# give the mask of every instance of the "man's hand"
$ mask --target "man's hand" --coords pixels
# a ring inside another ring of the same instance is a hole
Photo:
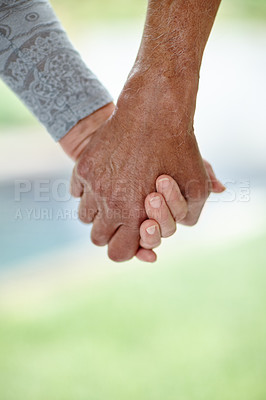
[[[149,0],[147,18],[141,45],[135,64],[119,99],[116,111],[108,121],[91,135],[86,148],[82,153],[74,171],[72,183],[72,194],[78,196],[82,196],[80,207],[80,218],[85,222],[93,221],[92,236],[93,242],[100,245],[109,244],[109,255],[112,260],[121,261],[131,258],[135,255],[139,245],[139,227],[145,216],[143,202],[146,195],[155,190],[154,183],[157,177],[162,174],[171,175],[177,182],[188,206],[188,211],[182,222],[190,226],[196,223],[210,190],[210,183],[200,155],[194,134],[193,124],[200,66],[203,52],[221,0],[203,0],[193,1],[179,0],[173,1],[165,0],[159,1]]]
[[[170,175],[175,179],[188,203],[188,213],[182,223],[192,225],[196,223],[209,193],[209,180],[201,158],[193,131],[193,120],[197,81],[182,82],[173,90],[176,83],[148,71],[146,76],[135,74],[130,77],[118,101],[117,109],[110,119],[91,135],[87,146],[81,155],[74,170],[71,192],[75,196],[82,196],[79,213],[80,219],[88,223],[93,221],[92,240],[95,244],[102,245],[109,243],[109,255],[112,260],[121,261],[132,258],[136,253],[139,246],[139,227],[146,217],[144,209],[144,199],[148,193],[154,191],[156,178],[163,173]]]

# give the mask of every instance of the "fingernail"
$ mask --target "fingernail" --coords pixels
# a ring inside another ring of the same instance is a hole
[[[160,196],[156,196],[152,198],[151,197],[150,204],[153,208],[159,208],[161,205],[161,200]]]
[[[158,183],[162,189],[167,189],[169,187],[170,183],[169,179],[167,178],[163,178],[159,180]]]
[[[150,235],[154,235],[156,227],[155,225],[153,226],[149,226],[151,227],[146,228],[147,233]]]

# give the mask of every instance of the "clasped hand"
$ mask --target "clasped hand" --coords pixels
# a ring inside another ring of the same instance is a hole
[[[172,235],[176,228],[176,222],[193,226],[197,221],[203,206],[211,190],[221,192],[224,188],[216,179],[210,165],[202,160],[193,131],[194,103],[194,94],[187,96],[178,95],[171,90],[162,91],[156,86],[151,85],[147,88],[141,87],[138,78],[134,77],[127,82],[118,101],[115,111],[107,121],[91,135],[87,145],[76,163],[72,178],[71,191],[74,196],[80,197],[79,218],[86,223],[93,223],[91,234],[92,242],[101,246],[108,244],[108,256],[115,261],[125,261],[135,256],[146,261],[155,261],[156,255],[151,249],[160,244],[160,238]]]

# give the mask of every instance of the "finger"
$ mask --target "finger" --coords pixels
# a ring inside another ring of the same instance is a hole
[[[115,224],[105,219],[101,212],[98,212],[94,219],[93,224],[93,226],[91,232],[91,239],[94,244],[98,246],[105,246],[109,242],[119,226],[118,224]]]
[[[211,191],[215,193],[221,193],[226,190],[226,187],[217,179],[212,167],[208,161],[204,160],[203,159],[205,167],[209,176],[211,183]]]
[[[70,192],[73,197],[81,197],[83,193],[84,188],[82,183],[80,181],[76,173],[76,168],[74,168],[71,179],[70,188]]]
[[[174,234],[176,230],[176,224],[167,206],[163,196],[159,193],[151,193],[146,197],[145,202],[145,209],[147,214],[150,219],[157,221],[160,227],[161,235],[163,237],[168,237]]]
[[[152,249],[159,246],[161,242],[161,237],[160,228],[157,222],[151,219],[149,219],[144,221],[141,225],[140,230],[140,238],[141,236],[140,242],[140,246],[145,249]]]
[[[178,185],[175,180],[171,177],[167,175],[162,175],[157,178],[156,182],[156,186],[157,192],[162,194],[171,213],[173,217],[176,222],[180,222],[186,217],[188,210],[187,202],[181,193]],[[160,224],[160,221],[156,221]]]
[[[157,260],[157,256],[155,252],[153,250],[149,250],[141,248],[140,247],[136,254],[136,256],[140,261],[152,263],[156,261]]]
[[[92,222],[94,219],[97,213],[97,205],[94,198],[93,194],[90,192],[84,192],[81,198],[81,199],[78,212],[79,218],[82,222],[87,224]]]
[[[108,255],[111,260],[118,262],[129,260],[135,256],[138,250],[140,237],[139,234],[139,229],[133,229],[123,225],[119,227],[114,235],[111,239],[108,245]]]
[[[196,200],[192,199],[194,200],[189,200],[187,204],[188,204],[188,211],[186,216],[181,222],[180,220],[180,224],[188,226],[192,226],[196,225],[198,221],[205,203],[205,200],[199,199],[201,200]]]
[[[202,172],[202,176],[198,176],[200,178],[188,180],[185,186],[185,199],[187,203],[187,213],[184,219],[178,222],[184,225],[191,226],[195,225],[198,221],[205,203],[210,193],[211,187],[211,183],[208,175],[204,165],[202,165],[203,169]]]

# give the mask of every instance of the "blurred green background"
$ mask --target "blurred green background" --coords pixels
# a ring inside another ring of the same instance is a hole
[[[0,82],[0,400],[7,400],[178,400],[266,400],[266,350],[266,274],[265,139],[266,0],[223,0],[221,8],[204,58],[196,121],[197,135],[203,155],[213,164],[218,175],[229,190],[220,198],[212,197],[205,208],[200,223],[192,229],[180,227],[176,237],[166,240],[158,251],[159,261],[154,266],[144,265],[135,260],[118,266],[107,260],[104,248],[97,249],[89,243],[89,230],[74,219],[62,221],[37,218],[18,221],[14,216],[19,206],[24,211],[31,208],[76,209],[78,201],[34,203],[34,184],[42,178],[49,179],[65,178],[69,181],[73,165],[54,143],[10,90]],[[53,0],[52,4],[71,37],[88,64],[104,82],[116,98],[136,55],[146,8],[146,0]],[[14,181],[19,178],[31,179],[33,188],[19,203],[14,202]]]
[[[78,20],[89,21],[94,21],[98,19],[116,20],[128,18],[129,19],[140,17],[145,11],[147,2],[144,0],[104,0],[100,1],[92,0],[79,0],[79,7],[73,8],[73,0],[52,0],[52,3],[56,9],[60,10],[61,7],[68,17],[74,18]],[[221,11],[222,15],[231,18],[252,17],[266,19],[266,5],[264,0],[223,0]]]
[[[14,303],[0,309],[0,397],[4,400],[15,400],[19,399],[36,400],[108,399],[113,400],[135,399],[144,400],[178,399],[201,400],[262,400],[266,398],[265,376],[266,372],[266,323],[265,318],[266,296],[265,286],[266,274],[265,235],[233,248],[229,246],[217,251],[199,252],[197,257],[179,252],[178,264],[169,257],[157,266],[135,269],[113,270],[98,279],[94,279],[76,288],[51,292],[47,289],[41,299],[20,294]]]

